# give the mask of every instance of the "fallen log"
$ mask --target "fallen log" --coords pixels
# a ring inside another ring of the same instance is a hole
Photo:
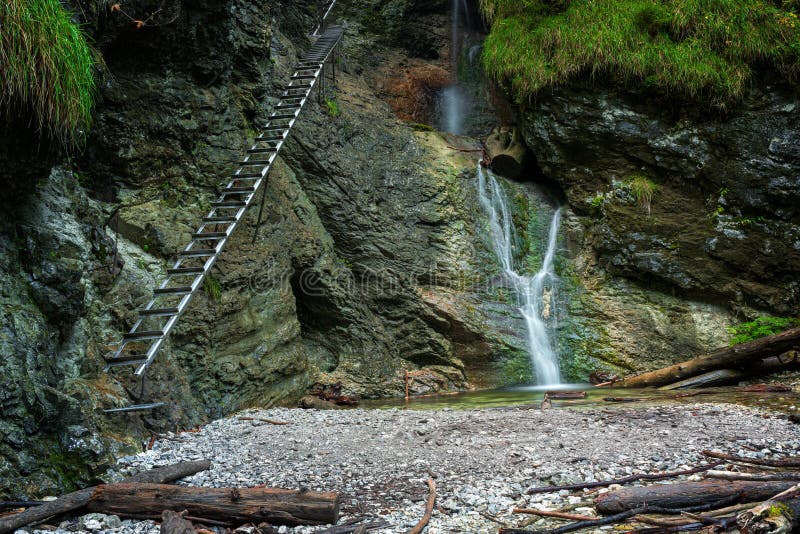
[[[706,503],[725,498],[734,499],[731,503],[766,500],[779,492],[794,486],[795,482],[779,481],[751,482],[743,481],[703,480],[682,482],[668,485],[654,485],[622,488],[599,495],[595,500],[595,506],[600,513],[613,514],[647,505],[670,508],[679,508]]]
[[[662,390],[676,390],[716,386],[728,384],[735,382],[745,377],[746,373],[740,370],[726,369],[718,369],[685,379],[659,388]]]
[[[606,481],[598,481],[567,485],[529,488],[526,492],[528,494],[549,493],[564,490],[571,491],[610,486],[616,484],[624,484],[637,481],[651,481],[690,475],[710,470],[717,466],[722,465],[723,461],[712,462],[712,463],[680,471],[656,473],[644,473],[631,475]]]
[[[701,453],[707,457],[738,463],[744,463],[748,464],[772,467],[787,467],[791,468],[800,467],[800,457],[795,456],[793,457],[775,458],[771,459],[761,458],[752,458],[740,456],[732,454],[717,452],[715,451],[705,450]]]
[[[591,521],[580,521],[549,530],[544,531],[540,530],[535,531],[517,528],[501,528],[498,534],[563,534],[586,528],[595,528],[601,526],[613,524],[624,521],[637,515],[650,513],[665,514],[679,514],[683,512],[699,512],[711,510],[730,503],[733,499],[728,498],[709,504],[704,504],[676,509],[657,506],[643,506],[631,510],[627,510],[610,516]]]
[[[519,514],[524,514],[535,515],[543,517],[549,517],[574,521],[595,521],[601,518],[580,515],[555,511],[551,511],[532,509],[514,508],[512,513]]]
[[[434,506],[436,498],[436,487],[434,479],[428,479],[429,496],[426,504],[426,508],[423,517],[412,529],[408,531],[408,534],[420,534],[424,529],[426,527],[432,516]]]
[[[24,526],[43,521],[50,517],[59,515],[82,508],[88,503],[94,492],[95,487],[90,487],[66,495],[54,501],[50,501],[38,506],[32,507],[18,514],[0,519],[0,534],[11,532]],[[197,461],[195,462],[185,462],[157,468],[128,477],[122,482],[129,483],[153,483],[162,484],[175,481],[180,479],[208,469],[211,465],[209,461]]]
[[[287,525],[303,525],[336,524],[339,513],[339,495],[334,492],[313,492],[268,488],[215,488],[178,486],[159,484],[132,484],[122,483],[97,486],[85,507],[86,511],[117,515],[145,515],[159,514],[166,509],[187,511],[188,515],[235,525],[250,523],[258,524],[264,522]]]
[[[721,348],[711,353],[655,371],[645,373],[625,379],[616,384],[620,387],[656,387],[665,385],[691,377],[709,371],[725,368],[736,368],[741,367],[743,363],[756,358],[763,359],[791,351],[800,345],[800,328],[794,328],[781,333],[730,347]]]
[[[685,389],[726,385],[731,384],[748,377],[756,377],[776,373],[782,371],[800,368],[800,358],[795,350],[777,356],[773,356],[747,365],[741,369],[719,369],[688,378],[659,388],[665,390]],[[792,391],[792,388],[785,386],[777,386],[762,384],[743,387],[739,391],[754,392],[767,392]]]
[[[644,401],[646,398],[624,397],[605,397],[602,399],[606,402],[621,403],[628,403]]]

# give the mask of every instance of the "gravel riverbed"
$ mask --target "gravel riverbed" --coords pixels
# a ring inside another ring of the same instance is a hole
[[[121,459],[114,472],[118,476],[184,460],[210,459],[213,467],[180,483],[215,487],[264,485],[275,487],[341,492],[342,520],[365,515],[385,520],[390,526],[374,532],[390,534],[407,532],[423,515],[429,477],[436,479],[438,497],[427,533],[496,533],[500,525],[517,526],[530,518],[510,513],[514,507],[556,509],[572,503],[577,514],[592,514],[591,503],[595,494],[559,492],[528,496],[523,493],[527,487],[617,478],[637,472],[654,472],[687,468],[703,462],[701,450],[712,449],[757,457],[800,453],[800,431],[784,415],[731,405],[700,404],[583,411],[557,409],[541,410],[524,407],[459,411],[361,410],[324,411],[292,409],[252,410],[209,424],[196,433],[183,433],[168,439],[159,439],[150,451]],[[155,523],[92,515],[62,524],[63,530],[149,534],[159,531]],[[321,531],[327,527],[280,528],[279,532],[306,534]],[[290,423],[280,426],[241,418],[263,418]],[[538,528],[562,523],[539,519],[530,526]]]

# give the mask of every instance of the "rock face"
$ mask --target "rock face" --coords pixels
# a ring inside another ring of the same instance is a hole
[[[561,91],[540,101],[524,118],[525,137],[537,156],[543,172],[562,186],[573,209],[586,217],[588,237],[607,271],[706,300],[786,314],[795,313],[800,305],[798,270],[800,263],[800,163],[795,143],[800,127],[798,96],[776,85],[753,93],[740,108],[723,117],[706,117],[666,103],[587,87]],[[630,184],[635,176],[644,176],[657,186],[649,217],[640,210]]]
[[[800,261],[800,162],[792,142],[800,128],[797,94],[777,85],[754,91],[741,107],[725,116],[715,116],[637,95],[580,85],[546,94],[520,116],[526,141],[536,155],[543,174],[562,187],[573,215],[566,224],[575,292],[560,338],[571,358],[588,361],[597,358],[621,370],[667,364],[727,342],[725,327],[760,313],[792,315],[800,309],[798,278]],[[655,187],[648,213],[637,194],[636,182],[645,180]]]
[[[122,368],[109,376],[102,373],[102,356],[133,322],[178,249],[182,247],[259,123],[270,112],[274,95],[307,43],[304,31],[311,26],[310,15],[295,3],[183,2],[158,12],[159,3],[144,0],[125,3],[126,14],[147,21],[142,28],[102,3],[82,5],[105,61],[95,123],[83,152],[67,167],[33,177],[31,185],[8,200],[0,238],[3,311],[0,369],[0,498],[39,496],[87,484],[119,450],[131,450],[152,429],[187,427],[247,406],[297,401],[314,383],[343,382],[344,392],[372,396],[401,394],[405,369],[415,373],[414,392],[499,385],[518,379],[527,358],[520,328],[510,328],[514,306],[501,302],[486,306],[485,289],[474,282],[488,271],[474,196],[472,156],[446,148],[450,142],[433,133],[417,132],[397,119],[375,91],[371,72],[360,67],[398,53],[352,27],[335,95],[342,113],[334,118],[312,101],[271,175],[265,198],[265,220],[258,229],[254,212],[229,244],[203,294],[198,294],[148,375],[145,399],[168,401],[168,407],[140,416],[104,416],[100,409],[128,403],[140,385]],[[28,177],[27,155],[18,161],[5,155],[4,177]]]
[[[531,378],[524,324],[495,257],[475,190],[476,153],[476,141],[425,131],[398,118],[377,79],[409,56],[411,66],[440,65],[447,52],[447,2],[362,2],[348,30],[335,89],[325,95],[339,111],[311,101],[269,177],[261,226],[250,212],[148,375],[146,399],[168,401],[168,407],[140,416],[104,416],[100,408],[127,404],[140,386],[125,370],[102,374],[102,357],[128,328],[230,172],[308,43],[312,14],[305,2],[183,1],[159,11],[162,1],[134,0],[124,3],[126,16],[95,0],[84,0],[81,11],[104,58],[100,102],[84,152],[51,170],[49,158],[3,150],[1,180],[28,180],[1,202],[7,215],[0,224],[0,499],[55,493],[90,482],[119,450],[134,450],[153,429],[188,427],[247,406],[297,402],[311,387],[341,383],[343,393],[372,397],[402,394],[407,370],[414,394],[528,382]],[[792,137],[797,128],[790,97],[774,90],[730,121],[679,120],[622,96],[577,89],[545,99],[525,117],[523,134],[545,173],[562,187],[568,200],[558,267],[564,288],[553,299],[565,375],[577,381],[599,366],[618,371],[648,367],[724,343],[731,307],[788,310],[797,307],[797,156]],[[517,253],[528,272],[537,269],[553,203],[531,181],[503,181],[518,232]],[[649,217],[643,214],[626,180],[637,172],[658,184]]]

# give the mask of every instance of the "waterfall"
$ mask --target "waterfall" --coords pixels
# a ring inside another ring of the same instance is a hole
[[[478,163],[478,189],[479,201],[489,220],[491,242],[498,260],[506,277],[511,283],[517,298],[527,328],[529,352],[539,385],[559,385],[561,381],[558,359],[552,347],[549,334],[548,321],[553,316],[552,303],[554,299],[556,277],[553,268],[562,208],[556,209],[551,220],[546,251],[539,271],[533,277],[520,274],[514,269],[513,246],[516,239],[516,233],[510,213],[508,199],[494,175],[484,169]]]
[[[445,131],[456,134],[463,134],[466,103],[458,78],[458,69],[461,52],[462,38],[461,14],[462,8],[467,18],[469,13],[466,0],[452,0],[451,41],[451,49],[450,53],[452,84],[442,89],[439,96],[440,120],[440,128]]]

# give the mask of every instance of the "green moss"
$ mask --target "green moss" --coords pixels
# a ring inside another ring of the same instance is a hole
[[[335,99],[325,98],[325,102],[327,113],[332,117],[337,117],[342,114],[338,103]]]
[[[422,132],[430,132],[436,130],[431,126],[426,124],[418,123],[410,123],[412,130]]]
[[[71,22],[70,16],[58,0],[4,0],[0,5],[0,87],[0,104],[7,109],[25,115],[32,113],[40,130],[64,142],[79,142],[90,124],[96,89],[93,71],[95,57],[80,28]]]
[[[507,84],[520,102],[530,100],[542,89],[571,81],[582,76],[607,76],[631,85],[646,85],[666,95],[677,95],[724,108],[742,97],[757,65],[769,65],[794,82],[800,72],[800,33],[795,2],[775,2],[767,0],[528,0],[521,2],[509,0],[481,0],[482,11],[492,23],[492,30],[485,43],[483,59],[487,72],[496,79]]]
[[[752,321],[740,324],[729,328],[729,331],[733,336],[730,342],[731,346],[755,340],[764,337],[776,334],[789,329],[800,326],[800,318],[762,316]]]
[[[56,451],[49,454],[44,464],[44,468],[45,472],[49,471],[49,478],[59,481],[63,485],[66,492],[74,491],[81,487],[87,486],[89,482],[88,475],[90,469],[88,464],[79,454],[60,451]]]
[[[504,385],[514,385],[531,383],[533,379],[533,368],[528,353],[523,351],[516,351],[506,355],[501,364],[500,375]]]

